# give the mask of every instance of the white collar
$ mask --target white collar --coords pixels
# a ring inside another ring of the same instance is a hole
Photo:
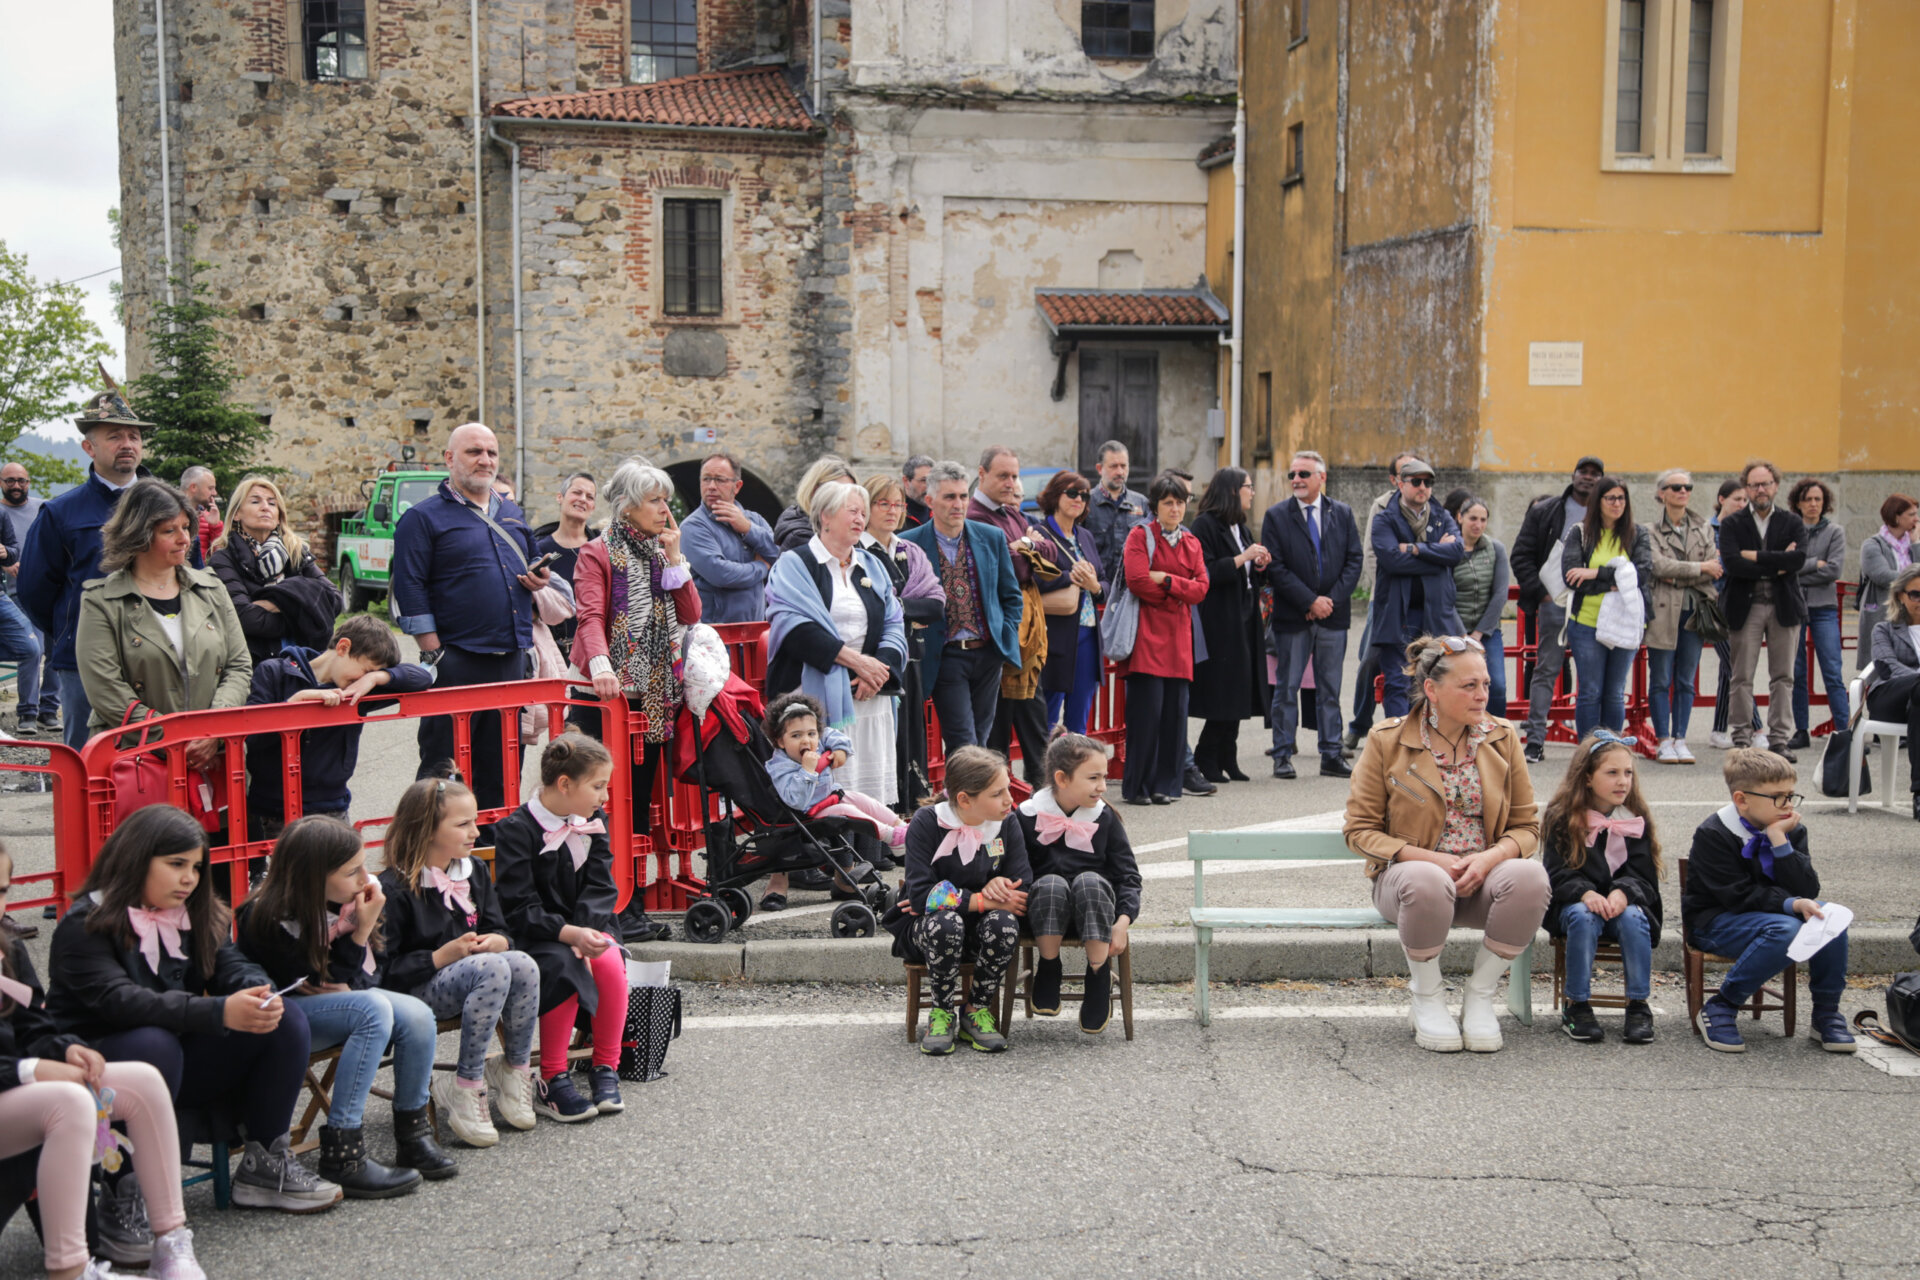
[[[936,817],[942,827],[950,830],[971,825],[972,829],[981,833],[983,839],[992,839],[997,836],[1002,820],[990,819],[978,824],[966,824],[960,820],[948,801],[942,801],[935,807]]]
[[[563,826],[570,826],[586,820],[563,817],[554,813],[545,806],[536,795],[526,802],[529,812],[544,831],[551,831]]]
[[[1002,504],[988,497],[981,488],[976,487],[973,494],[974,499],[990,510],[998,512],[1004,509]]]
[[[1036,792],[1018,808],[1032,818],[1044,813],[1069,818],[1078,821],[1096,822],[1106,808],[1104,801],[1096,801],[1093,806],[1079,808],[1072,814],[1066,814],[1059,804],[1052,788],[1048,787]]]
[[[1301,502],[1296,495],[1293,499],[1302,510],[1311,509],[1319,510],[1325,498],[1324,489],[1320,496],[1310,502]]]
[[[824,544],[817,534],[808,541],[807,547],[818,563],[839,569],[844,572],[850,569],[856,558],[850,555],[848,563],[845,567]]]
[[[1754,833],[1748,831],[1736,806],[1729,803],[1715,813],[1716,818],[1744,845]]]

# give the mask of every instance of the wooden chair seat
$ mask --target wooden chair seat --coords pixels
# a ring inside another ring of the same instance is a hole
[[[922,983],[927,973],[926,965],[907,962],[905,967],[908,983],[908,998],[906,1018],[907,1041],[910,1045],[918,1043],[921,1033],[919,1018],[923,1000]],[[1001,1032],[1009,1038],[1015,995],[1013,974],[1009,973],[1003,982],[995,1011]],[[963,1003],[970,998],[973,984],[974,966],[973,962],[963,962],[960,969]]]

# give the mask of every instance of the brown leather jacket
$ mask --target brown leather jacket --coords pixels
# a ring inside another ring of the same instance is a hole
[[[1376,878],[1406,845],[1433,850],[1441,838],[1445,823],[1441,773],[1433,756],[1422,744],[1417,721],[1410,717],[1389,718],[1371,730],[1355,767],[1346,812],[1344,834],[1349,848],[1366,858],[1366,876]],[[1505,835],[1517,842],[1522,857],[1532,857],[1538,849],[1540,827],[1530,776],[1523,757],[1524,740],[1508,721],[1493,718],[1494,727],[1476,755],[1484,795],[1483,814],[1488,847]]]

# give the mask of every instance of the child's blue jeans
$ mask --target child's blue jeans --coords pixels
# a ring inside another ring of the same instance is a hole
[[[1652,950],[1650,923],[1641,907],[1630,905],[1614,919],[1604,919],[1590,910],[1579,901],[1563,908],[1559,919],[1565,934],[1565,1001],[1578,1004],[1589,1000],[1596,949],[1603,939],[1619,944],[1622,955],[1627,999],[1643,1001],[1649,999]]]
[[[1728,1003],[1741,1004],[1769,979],[1780,973],[1788,965],[1787,949],[1804,922],[1798,915],[1770,912],[1726,913],[1714,918],[1704,929],[1696,929],[1691,939],[1693,947],[1737,960],[1721,981],[1720,994]],[[1836,1009],[1845,984],[1849,937],[1844,933],[1834,938],[1805,962],[1810,992],[1816,1009]]]
[[[394,1109],[412,1111],[426,1107],[437,1034],[437,1020],[422,1000],[382,988],[289,998],[307,1016],[314,1050],[343,1046],[335,1077],[328,1122],[334,1129],[357,1129],[362,1126],[365,1104],[389,1042],[394,1048]]]

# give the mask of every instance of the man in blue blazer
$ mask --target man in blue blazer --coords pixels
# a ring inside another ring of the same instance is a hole
[[[1382,711],[1389,716],[1406,716],[1410,707],[1404,671],[1406,645],[1421,635],[1460,635],[1463,630],[1457,610],[1453,571],[1465,554],[1456,523],[1432,497],[1434,474],[1430,464],[1412,457],[1401,464],[1397,485],[1400,495],[1373,519],[1370,537],[1378,568],[1370,618],[1376,654],[1385,683]]]
[[[1362,569],[1363,549],[1351,507],[1324,494],[1327,472],[1325,460],[1315,451],[1300,451],[1292,457],[1287,474],[1292,497],[1270,507],[1262,522],[1261,541],[1273,555],[1266,572],[1273,592],[1272,637],[1279,678],[1272,693],[1273,776],[1289,780],[1297,776],[1293,763],[1299,714],[1299,690],[1309,659],[1313,666],[1320,769],[1322,776],[1351,777],[1351,769],[1341,756],[1341,680],[1351,618],[1351,598]]]
[[[945,613],[926,628],[922,678],[936,706],[945,750],[984,743],[991,730],[998,703],[1003,664],[1019,666],[1023,601],[1006,535],[993,525],[967,519],[969,475],[957,462],[937,461],[927,477],[932,520],[898,535],[924,550],[946,593]]]

